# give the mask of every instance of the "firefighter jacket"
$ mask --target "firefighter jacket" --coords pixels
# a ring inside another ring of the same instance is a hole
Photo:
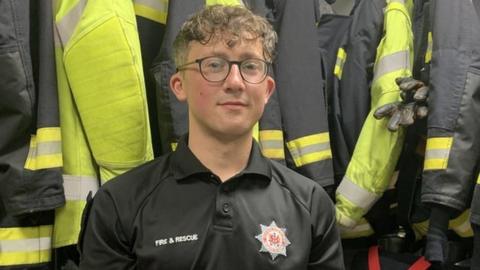
[[[315,6],[313,1],[291,1],[279,0],[269,4],[274,16],[274,27],[278,33],[277,56],[274,62],[274,71],[283,127],[287,165],[293,169],[317,182],[324,187],[334,185],[333,174],[332,157],[328,127],[326,102],[321,71],[321,57],[316,36],[316,27]]]
[[[370,99],[369,86],[373,77],[373,65],[375,61],[376,49],[380,41],[383,28],[383,9],[385,5],[385,0],[366,1],[360,0],[355,2],[350,16],[324,15],[320,18],[318,29],[318,36],[323,57],[325,73],[325,84],[328,101],[329,124],[333,158],[333,165],[337,185],[345,174],[357,140],[362,125],[368,113]]]
[[[153,158],[139,42],[133,4],[128,0],[113,1],[62,0],[57,2],[55,10],[56,48],[55,46],[63,144],[64,164],[63,171],[66,205],[56,211],[53,247],[61,247],[76,244],[80,229],[80,220],[88,192],[95,193],[99,185],[120,174]]]
[[[337,50],[333,71],[327,70],[326,86],[329,103],[329,117],[335,175],[337,183],[343,178],[352,155],[362,126],[370,109],[370,87],[373,76],[373,66],[375,61],[376,49],[382,37],[385,0],[376,0],[372,1],[360,0],[355,2],[351,15],[347,18],[335,18],[336,20],[351,21],[343,23],[350,26],[344,35],[339,28],[333,29],[337,35],[341,33],[343,37]],[[319,31],[328,26],[321,21]],[[325,43],[330,44],[330,39],[327,35]],[[334,77],[329,80],[330,73]]]
[[[433,2],[432,16],[433,24],[432,31],[433,43],[430,78],[428,134],[423,173],[422,196],[422,202],[432,206],[441,205],[459,211],[465,210],[470,202],[477,175],[475,169],[478,163],[480,150],[480,141],[478,137],[480,129],[480,26],[479,16],[475,11],[472,1],[466,0],[456,1],[438,0]]]
[[[281,163],[285,165],[285,151],[284,136],[281,111],[278,91],[274,91],[265,107],[264,112],[259,122],[258,129],[258,136],[256,136],[264,156]],[[265,0],[244,0],[243,3],[257,14],[258,14],[264,17],[272,23],[274,23],[274,16],[272,6],[267,4]],[[270,76],[275,77],[272,70],[270,70]]]
[[[429,227],[429,210],[421,201],[422,170],[425,158],[426,138],[427,131],[426,124],[426,119],[418,120],[413,125],[407,129],[406,137],[403,152],[399,162],[399,174],[397,187],[398,197],[398,205],[397,218],[402,226],[412,228],[416,239],[420,239],[426,235]],[[413,77],[427,83],[429,82],[432,53],[431,12],[431,1],[427,0],[415,1],[413,29],[415,38],[415,56],[413,70]],[[471,237],[473,233],[469,223],[470,210],[468,209],[448,221],[448,228],[457,235],[461,237]]]
[[[336,192],[337,221],[341,225],[348,228],[352,228],[359,223],[363,216],[382,195],[390,184],[398,158],[400,154],[403,141],[403,131],[392,133],[386,129],[387,120],[375,120],[372,112],[379,106],[400,100],[399,89],[395,82],[395,78],[400,77],[411,76],[411,70],[413,58],[413,37],[410,16],[413,1],[400,1],[394,0],[387,3],[384,18],[384,35],[378,46],[374,69],[374,75],[371,90],[371,109],[363,126],[351,160],[348,166],[347,171]]]
[[[23,268],[46,269],[50,260],[53,217],[53,209],[63,205],[65,200],[63,192],[61,170],[62,164],[61,141],[59,123],[57,91],[55,73],[52,12],[51,1],[10,0],[12,1],[0,1],[0,90],[1,94],[0,105],[0,269]]]

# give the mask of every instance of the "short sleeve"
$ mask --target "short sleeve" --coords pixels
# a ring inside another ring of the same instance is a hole
[[[324,270],[333,269],[345,269],[344,265],[343,254],[340,235],[336,225],[335,214],[335,209],[333,203],[326,193],[320,186],[316,185],[312,193],[311,207],[312,227],[312,233],[313,237],[308,270],[320,269]]]
[[[80,262],[80,269],[90,270],[97,269],[107,270],[110,269],[135,269],[135,258],[131,253],[127,238],[123,230],[119,219],[118,212],[111,197],[104,189],[100,189],[95,196],[90,206],[85,207],[82,228],[82,232],[79,240]]]

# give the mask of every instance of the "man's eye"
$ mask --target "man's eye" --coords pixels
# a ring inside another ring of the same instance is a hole
[[[247,61],[242,64],[242,69],[246,71],[257,71],[262,69],[262,64],[260,62],[251,60],[249,61]]]
[[[217,60],[209,60],[204,63],[205,68],[209,69],[210,70],[220,70],[224,68],[225,66],[225,61]]]

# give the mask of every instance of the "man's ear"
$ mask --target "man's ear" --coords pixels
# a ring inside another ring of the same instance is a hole
[[[271,96],[275,90],[275,82],[273,78],[271,76],[267,76],[266,81],[267,86],[265,94],[265,104],[266,104]]]
[[[181,74],[179,73],[181,72],[175,72],[170,79],[170,87],[172,91],[176,97],[179,101],[185,101],[187,97],[186,93],[183,87],[183,79]]]

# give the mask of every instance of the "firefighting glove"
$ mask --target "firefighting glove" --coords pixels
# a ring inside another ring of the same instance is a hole
[[[400,90],[401,101],[386,104],[376,109],[373,116],[377,119],[380,119],[384,117],[389,117],[390,119],[387,125],[388,130],[393,132],[398,130],[399,126],[408,126],[414,123],[415,119],[419,119],[423,118],[428,114],[428,110],[426,102],[428,94],[429,87],[424,85],[424,83],[411,77],[400,77],[395,79],[395,83],[399,86]]]

